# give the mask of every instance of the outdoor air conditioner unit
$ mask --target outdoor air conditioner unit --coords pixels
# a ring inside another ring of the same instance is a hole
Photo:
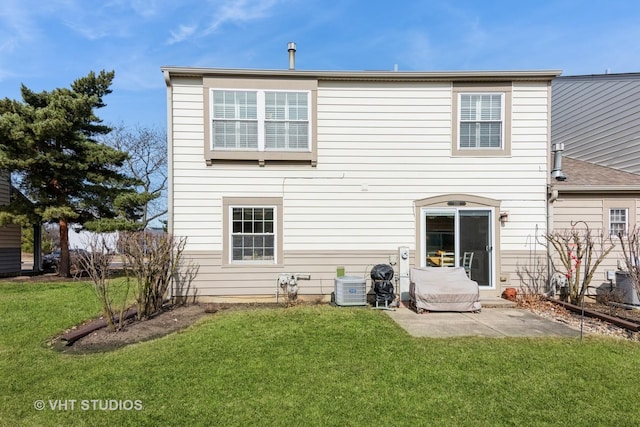
[[[335,287],[334,292],[336,305],[343,306],[362,306],[367,305],[367,298],[366,279],[355,276],[341,276],[335,278]]]
[[[616,289],[621,295],[624,304],[633,305],[637,306],[640,305],[640,299],[634,285],[633,281],[630,276],[628,272],[620,271],[615,272],[616,284]]]

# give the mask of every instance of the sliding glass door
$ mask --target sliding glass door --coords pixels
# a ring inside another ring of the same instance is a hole
[[[469,277],[483,287],[493,287],[493,247],[492,210],[479,208],[423,208],[422,212],[423,218],[422,222],[424,231],[422,244],[424,256],[423,266],[442,267],[464,267]]]

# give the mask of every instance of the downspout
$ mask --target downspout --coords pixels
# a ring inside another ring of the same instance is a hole
[[[167,232],[169,235],[173,235],[173,161],[173,138],[172,127],[173,114],[172,87],[170,74],[168,70],[163,70],[163,75],[167,89],[166,99],[167,105],[167,160],[168,164],[167,175]],[[175,291],[174,286],[176,286],[175,277],[171,278],[172,284],[168,288],[168,298],[173,299],[175,295]],[[171,261],[175,263],[175,259]],[[173,258],[175,254],[172,253]]]
[[[551,185],[549,193],[547,213],[547,233],[551,233],[553,230],[553,204],[558,198],[558,190],[552,187]]]
[[[554,227],[553,218],[553,214],[554,208],[553,204],[558,198],[558,190],[551,185],[549,188],[549,195],[547,205],[547,229],[546,231],[547,235],[552,234]],[[553,275],[552,269],[553,267],[551,260],[551,253],[549,249],[549,245],[547,245],[547,269],[548,273],[546,295],[553,295],[554,289],[552,288],[551,279]]]
[[[564,182],[567,178],[562,169],[562,156],[564,149],[564,143],[553,143],[551,146],[551,151],[553,154],[553,165],[550,177],[559,182]],[[554,188],[553,184],[550,184],[548,188],[547,215],[547,235],[551,234],[554,230],[553,213],[553,204],[558,198],[558,190]],[[553,292],[551,284],[551,279],[553,275],[552,269],[551,254],[549,249],[549,245],[547,245],[547,269],[548,273],[547,284],[547,292],[549,293]]]

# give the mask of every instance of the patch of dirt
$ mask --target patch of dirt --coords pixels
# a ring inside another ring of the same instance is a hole
[[[164,311],[147,320],[140,320],[130,319],[125,322],[125,327],[122,331],[113,332],[106,327],[94,331],[70,344],[61,338],[67,333],[71,332],[91,322],[91,321],[73,327],[51,340],[49,346],[61,352],[76,354],[111,351],[135,343],[155,339],[183,329],[193,324],[203,317],[211,315],[205,305],[193,304],[167,307]]]
[[[518,307],[532,312],[542,317],[565,324],[576,329],[581,330],[587,335],[607,336],[634,341],[640,341],[640,332],[634,332],[605,321],[596,318],[585,316],[567,309],[555,303],[541,299],[525,299],[518,301]],[[584,308],[611,316],[620,317],[631,321],[640,324],[640,310],[619,308],[600,303],[586,303]]]
[[[53,338],[48,344],[52,348],[60,352],[72,354],[81,354],[112,351],[135,343],[147,341],[167,335],[184,329],[206,316],[211,316],[221,311],[245,310],[275,306],[284,307],[280,304],[226,304],[205,303],[201,304],[191,304],[167,306],[164,310],[150,319],[141,321],[133,319],[126,320],[124,329],[117,332],[112,332],[106,327],[94,331],[68,345],[62,338],[66,333],[71,332],[97,319],[93,319],[80,325],[75,326]]]

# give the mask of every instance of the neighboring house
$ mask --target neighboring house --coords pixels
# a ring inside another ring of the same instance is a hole
[[[620,243],[617,233],[624,232],[634,225],[640,222],[640,175],[630,173],[570,158],[565,157],[562,162],[566,180],[554,183],[551,187],[551,195],[550,212],[552,216],[551,228],[558,231],[570,229],[575,221],[584,221],[595,236],[611,237],[611,242],[617,246],[602,263],[593,278],[591,285],[595,288],[610,284],[607,272],[614,272],[624,265],[624,258],[620,249]],[[577,226],[584,229],[582,223]]]
[[[623,232],[640,223],[640,116],[640,73],[629,73],[558,77],[552,82],[551,144],[564,144],[562,167],[566,181],[551,180],[550,189],[550,228],[558,230],[571,227],[571,221],[585,221],[592,230],[602,231],[606,235]],[[615,236],[612,240],[617,246],[598,269],[593,279],[592,287],[607,287],[614,272],[624,265],[619,239]]]
[[[162,67],[167,87],[169,151],[169,233],[188,239],[183,255],[200,266],[192,285],[199,298],[234,299],[273,299],[280,273],[309,275],[309,280],[299,282],[301,297],[330,296],[336,275],[342,266],[346,275],[367,277],[376,263],[397,263],[400,248],[409,248],[410,266],[427,266],[429,257],[438,251],[453,252],[455,265],[460,265],[464,252],[474,252],[471,277],[479,283],[482,297],[499,297],[504,287],[517,286],[516,265],[536,247],[534,236],[537,230],[546,230],[549,163],[551,80],[560,74],[556,71],[404,72],[375,72],[217,69],[213,68]]]
[[[19,225],[8,225],[0,228],[0,276],[4,277],[15,276],[19,275],[21,271],[21,229]],[[0,175],[0,204],[5,205],[9,204],[11,195],[11,190],[10,177],[7,173]]]
[[[640,174],[640,73],[628,73],[624,74],[611,74],[564,76],[554,79],[552,85],[552,124],[551,137],[552,143],[564,143],[564,154],[569,157],[633,173]]]
[[[98,251],[114,253],[117,251],[119,232],[97,233],[82,229],[78,230],[72,226],[68,231],[68,245],[69,249],[79,249],[89,251],[94,251],[97,247]]]

